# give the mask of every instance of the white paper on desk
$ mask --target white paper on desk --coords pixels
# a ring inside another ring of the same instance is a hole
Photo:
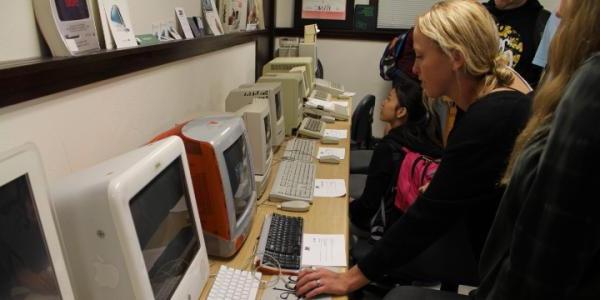
[[[323,135],[323,136],[334,137],[340,139],[346,139],[347,137],[347,130],[345,129],[325,129]]]
[[[313,196],[316,197],[323,197],[332,198],[341,197],[346,195],[346,187],[344,179],[315,179],[314,191]]]
[[[343,267],[347,266],[347,262],[345,246],[345,239],[343,234],[303,234],[303,241],[301,263],[302,266],[330,266]]]
[[[346,97],[352,97],[357,94],[355,92],[351,92],[347,91],[341,94],[342,95]]]
[[[337,157],[342,161],[345,157],[345,149],[343,148],[320,147],[319,147],[318,151],[317,156],[318,159],[322,157],[322,156],[333,155]]]
[[[344,107],[348,107],[348,101],[346,101],[342,100],[342,101],[337,100],[333,100],[329,102],[336,104],[337,105],[339,105]]]

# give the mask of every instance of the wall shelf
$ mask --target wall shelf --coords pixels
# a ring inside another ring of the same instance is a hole
[[[390,41],[399,34],[407,31],[406,29],[390,30],[379,30],[374,32],[360,31],[349,30],[333,29],[323,29],[318,33],[317,38],[332,39],[362,40],[381,41]],[[294,36],[303,37],[303,29],[299,28],[277,28],[275,31],[275,37],[284,36]]]
[[[257,42],[257,71],[269,58],[269,45],[272,36],[270,30],[259,30],[261,31],[246,32],[160,43],[155,45],[116,50],[102,50],[96,53],[64,58],[46,58],[32,59],[0,63],[0,108],[55,93],[103,80],[203,54],[250,42]]]

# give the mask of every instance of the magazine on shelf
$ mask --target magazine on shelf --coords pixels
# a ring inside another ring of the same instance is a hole
[[[125,0],[99,0],[103,2],[104,10],[106,17],[116,48],[124,48],[137,46],[137,42],[135,36],[131,22],[127,1]]]
[[[248,9],[248,0],[220,0],[220,9],[221,21],[226,33],[233,32],[237,32],[241,31],[246,30],[247,19]]]
[[[51,51],[53,56],[70,56],[89,51],[100,49],[98,38],[92,14],[87,0],[33,0],[34,13],[39,27]]]
[[[216,35],[222,35],[224,32],[223,27],[220,20],[218,11],[217,11],[214,0],[202,0],[201,5],[204,16],[204,20],[206,23],[205,30],[209,30],[209,34]]]

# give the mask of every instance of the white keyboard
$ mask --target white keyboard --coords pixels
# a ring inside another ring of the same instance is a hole
[[[312,201],[314,187],[316,168],[314,164],[310,162],[305,162],[298,160],[284,160],[279,163],[278,170],[270,192],[269,197],[272,201],[291,201],[295,200]]]
[[[255,300],[259,287],[259,281],[263,274],[257,271],[254,275],[250,272],[231,268],[222,265],[218,272],[207,299],[212,300],[239,300]]]
[[[282,156],[286,159],[293,160],[298,160],[310,162],[313,158],[315,154],[316,144],[314,140],[305,139],[301,138],[294,138],[287,142],[285,150]]]
[[[323,91],[315,89],[311,92],[311,93],[309,97],[325,101],[330,101],[332,97],[330,93]]]
[[[343,93],[345,89],[343,85],[338,83],[328,81],[323,79],[317,79],[319,78],[315,79],[315,89],[317,90],[321,90],[336,96]]]
[[[321,121],[321,120],[309,117],[305,117],[302,122],[300,127],[298,129],[298,134],[308,137],[318,139],[322,138],[325,130],[325,122]]]

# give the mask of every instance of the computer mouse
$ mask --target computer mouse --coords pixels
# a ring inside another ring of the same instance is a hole
[[[294,200],[292,201],[286,201],[277,206],[280,209],[286,211],[301,212],[305,212],[309,210],[311,205],[309,202],[300,200]]]
[[[321,119],[323,122],[328,123],[333,123],[335,122],[335,118],[331,116],[322,116]]]
[[[323,163],[338,164],[340,163],[340,158],[334,155],[324,155],[319,158],[319,162]]]
[[[321,143],[324,144],[339,144],[339,139],[334,137],[328,136],[323,136],[321,139]]]

